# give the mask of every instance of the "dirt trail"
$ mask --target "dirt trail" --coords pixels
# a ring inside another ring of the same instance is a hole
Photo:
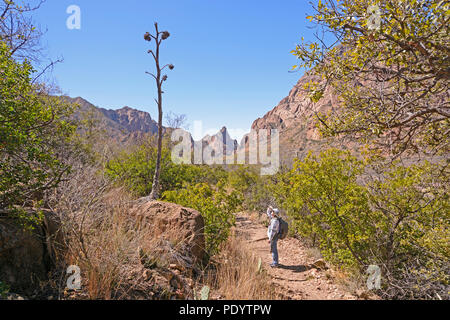
[[[249,216],[243,213],[236,214],[236,236],[241,237],[248,245],[251,251],[261,258],[264,267],[272,278],[274,283],[281,287],[283,294],[291,299],[300,300],[352,300],[357,298],[349,293],[344,291],[339,285],[336,285],[332,270],[321,270],[311,266],[315,260],[306,253],[307,250],[300,240],[293,238],[288,238],[283,240],[279,240],[278,245],[279,259],[280,267],[274,269],[269,267],[271,260],[270,248],[268,243],[267,234],[267,228],[256,221],[251,220]]]

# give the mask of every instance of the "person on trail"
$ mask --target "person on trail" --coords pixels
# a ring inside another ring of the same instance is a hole
[[[279,216],[279,211],[276,207],[275,210],[273,207],[269,206],[267,210],[267,214],[270,219],[270,223],[268,229],[268,233],[267,233],[269,240],[270,247],[270,251],[272,254],[272,260],[273,260],[270,266],[274,268],[278,267],[278,252],[277,247],[278,235],[280,226],[278,218]]]

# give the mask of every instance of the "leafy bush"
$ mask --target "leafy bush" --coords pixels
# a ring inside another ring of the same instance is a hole
[[[441,166],[426,163],[405,167],[396,163],[385,165],[360,160],[345,151],[329,150],[321,153],[319,157],[310,154],[304,161],[296,161],[292,171],[284,175],[284,179],[277,184],[284,195],[278,198],[293,221],[294,228],[304,237],[316,239],[325,258],[343,267],[364,272],[372,263],[381,267],[383,279],[383,286],[380,294],[387,298],[448,298],[447,287],[449,283],[450,234],[448,230],[449,220],[449,206],[447,188],[449,175],[435,169]]]
[[[448,286],[450,282],[450,234],[448,228],[450,220],[448,190],[448,174],[442,174],[441,165],[425,162],[419,165],[413,165],[408,167],[395,163],[387,167],[376,168],[382,172],[370,178],[367,186],[372,213],[371,224],[375,229],[371,237],[371,252],[373,261],[379,264],[382,269],[386,287],[384,293],[387,297],[410,298],[449,298]]]
[[[139,196],[145,196],[149,194],[152,188],[153,176],[155,168],[157,149],[148,143],[139,147],[134,152],[124,152],[107,163],[105,170],[107,176],[125,185],[131,191]],[[199,166],[173,163],[171,159],[171,151],[166,145],[162,151],[161,168],[160,185],[162,193],[169,190],[181,189],[184,183],[193,184],[203,182],[215,184],[228,174],[220,167]]]
[[[70,170],[70,166],[64,160],[64,156],[72,151],[67,147],[75,130],[74,124],[67,120],[69,115],[73,112],[73,107],[57,97],[49,96],[44,89],[33,84],[31,76],[34,71],[28,62],[18,63],[11,56],[10,50],[5,43],[0,42],[0,208],[18,210],[18,206],[30,205],[43,199],[45,192],[56,187]]]
[[[224,181],[220,181],[215,189],[206,183],[202,183],[191,185],[185,185],[182,189],[174,191],[166,191],[163,195],[163,199],[167,201],[176,203],[186,207],[192,208],[200,212],[204,218],[205,224],[206,252],[211,255],[217,252],[221,243],[228,239],[231,227],[235,224],[235,218],[233,214],[239,206],[241,202],[236,192],[227,192]]]
[[[274,177],[260,175],[260,168],[253,166],[253,167],[241,165],[231,169],[228,175],[228,181],[231,187],[236,191],[243,202],[243,209],[253,211],[264,212],[268,206],[274,203],[274,198],[270,187],[273,183]]]
[[[6,298],[7,294],[8,294],[10,289],[9,285],[6,284],[1,281],[0,282],[0,298]]]
[[[331,150],[321,154],[320,159],[310,154],[303,162],[296,161],[289,178],[288,185],[281,188],[287,196],[283,205],[288,215],[292,218],[294,226],[302,236],[312,238],[316,236],[323,254],[327,259],[336,263],[351,266],[359,264],[365,265],[368,247],[367,243],[371,230],[366,222],[369,213],[368,198],[364,188],[357,184],[356,179],[363,170],[363,163],[346,152]]]

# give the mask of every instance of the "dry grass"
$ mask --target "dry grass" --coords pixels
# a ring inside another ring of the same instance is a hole
[[[341,287],[343,291],[348,292],[356,296],[359,291],[367,291],[367,287],[366,283],[367,277],[363,274],[362,274],[357,270],[347,270],[337,269],[334,273],[334,277],[337,285]],[[375,296],[372,294],[373,298]]]
[[[221,254],[215,257],[215,265],[214,272],[208,276],[206,282],[220,295],[221,299],[230,300],[274,300],[281,299],[281,295],[277,291],[273,285],[270,277],[262,268],[258,270],[259,259],[252,255],[245,243],[232,236],[222,247]]]
[[[103,194],[89,206],[89,210],[83,210],[73,213],[70,218],[66,216],[64,229],[67,249],[64,261],[68,265],[76,265],[81,269],[82,283],[87,299],[165,299],[171,296],[170,288],[160,290],[155,285],[167,285],[165,278],[172,279],[172,273],[168,267],[174,264],[184,272],[182,281],[191,276],[193,271],[196,267],[191,259],[184,239],[179,239],[180,232],[173,228],[161,234],[156,233],[151,225],[143,224],[130,213],[132,202],[129,196],[120,189],[113,189]],[[149,270],[156,270],[161,276],[156,283],[149,280]],[[184,298],[190,298],[193,294],[188,286],[184,285]]]
[[[78,212],[73,212],[71,216],[64,219],[64,231],[67,248],[65,262],[69,265],[77,265],[81,270],[83,285],[90,299],[119,299],[128,297],[128,292],[138,285],[129,279],[130,272],[141,268],[137,249],[145,235],[135,232],[134,225],[127,212],[129,200],[126,194],[118,190],[114,190],[109,193],[99,196],[98,203]]]
[[[58,298],[91,299],[152,299],[156,297],[154,288],[145,275],[154,268],[169,271],[168,264],[175,264],[187,270],[191,269],[190,273],[181,275],[186,283],[190,281],[200,286],[207,284],[224,299],[281,299],[264,270],[258,270],[258,260],[245,245],[233,236],[222,246],[221,253],[212,259],[205,277],[193,278],[191,262],[184,255],[184,241],[177,241],[175,236],[170,236],[173,232],[177,235],[177,230],[169,230],[165,234],[170,240],[157,236],[152,228],[144,227],[130,213],[132,199],[125,191],[112,187],[103,177],[98,175],[98,169],[85,167],[79,171],[68,181],[62,184],[52,197],[51,205],[54,212],[61,212],[62,229],[65,244],[58,261],[55,274],[51,282]],[[82,280],[82,291],[77,293],[65,292],[67,276],[65,272],[69,264],[80,267]],[[183,298],[193,298],[193,294],[188,288]],[[201,275],[197,269],[194,274]]]
[[[320,251],[321,250],[316,247],[307,247],[305,251],[308,257],[309,257],[315,261],[321,259],[323,259],[323,257]]]
[[[129,214],[131,198],[124,190],[115,188],[103,177],[99,173],[97,168],[85,166],[75,170],[70,180],[63,182],[53,194],[49,196],[51,209],[60,216],[64,245],[58,257],[52,280],[50,285],[56,293],[59,298],[67,298],[66,282],[68,275],[64,274],[69,265],[74,265],[80,267],[82,283],[82,291],[73,296],[78,299],[125,299],[134,298],[134,292],[143,291],[140,275],[143,271],[143,267],[140,262],[138,248],[143,243],[150,247],[151,233],[138,232],[135,221]]]

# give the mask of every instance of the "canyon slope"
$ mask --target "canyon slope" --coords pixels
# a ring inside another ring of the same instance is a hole
[[[281,100],[277,106],[262,117],[255,120],[252,125],[252,130],[267,129],[278,129],[280,134],[280,158],[284,164],[290,165],[294,158],[304,158],[309,151],[319,151],[334,146],[338,146],[345,148],[354,148],[354,145],[348,141],[339,141],[336,139],[326,139],[321,136],[316,126],[317,120],[316,114],[326,114],[337,107],[337,97],[332,93],[330,89],[326,90],[322,99],[317,103],[312,103],[304,89],[305,84],[313,80],[312,76],[305,74],[290,91],[287,97]]]
[[[74,98],[66,97],[62,97],[66,100],[78,106],[74,116],[77,120],[91,121],[96,130],[99,130],[106,138],[119,144],[138,143],[146,137],[156,134],[158,129],[158,125],[156,121],[152,119],[149,113],[135,109],[126,106],[120,109],[114,110],[110,110],[98,107],[81,97]]]
[[[280,140],[280,159],[284,165],[290,166],[294,158],[303,159],[309,151],[318,152],[324,149],[332,147],[355,150],[356,146],[355,142],[322,137],[317,127],[317,115],[334,111],[337,106],[337,98],[330,89],[326,90],[322,99],[316,103],[311,102],[303,87],[314,78],[306,73],[299,80],[286,97],[280,101],[278,105],[262,117],[255,120],[252,125],[252,130],[269,129],[278,129]],[[80,108],[76,116],[86,118],[87,114],[96,121],[99,128],[111,139],[120,143],[137,143],[142,142],[144,138],[157,133],[157,122],[146,112],[126,107],[116,110],[110,110],[99,108],[79,96],[78,98],[66,98],[72,102],[78,104]],[[248,148],[247,137],[246,135],[240,143],[230,138],[227,128],[223,127],[217,134],[205,136],[202,140],[203,148],[208,145],[219,152],[220,146],[226,147],[227,153],[243,147]],[[171,128],[164,128],[164,132],[170,132]],[[196,144],[200,142],[194,142],[191,137],[192,142]]]

